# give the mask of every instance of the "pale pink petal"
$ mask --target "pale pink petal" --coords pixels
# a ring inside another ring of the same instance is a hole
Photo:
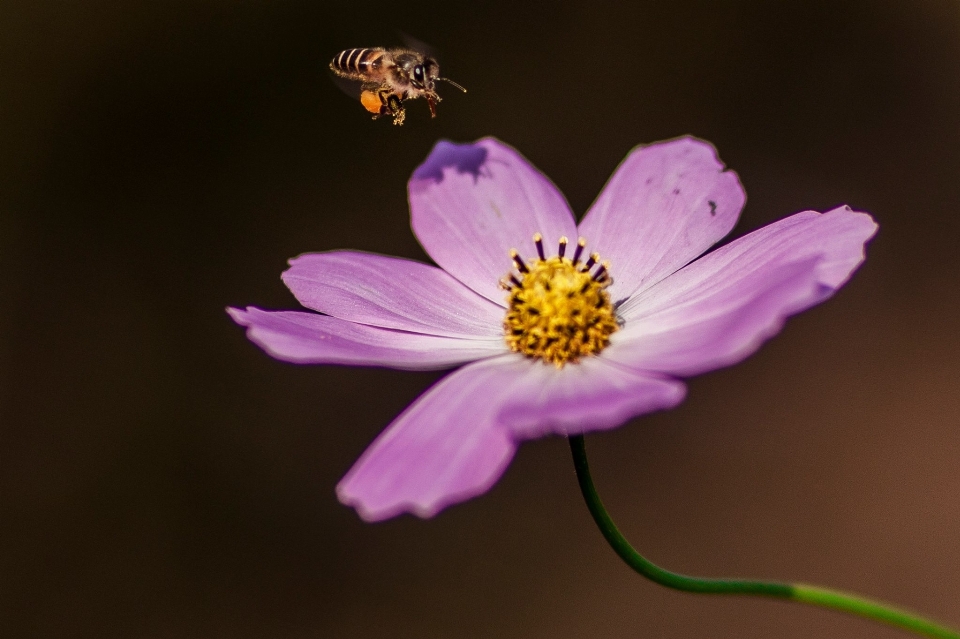
[[[456,144],[445,141],[438,142],[425,162],[416,169],[408,187],[412,227],[425,250],[438,265],[478,293],[500,305],[506,295],[498,286],[499,280],[513,268],[508,251],[515,249],[528,258],[536,255],[532,237],[536,232],[542,233],[546,250],[555,255],[561,235],[576,242],[576,225],[565,199],[555,186],[514,149],[492,138],[485,138],[473,144]]]
[[[247,337],[274,357],[288,362],[378,366],[410,370],[432,370],[449,368],[479,359],[503,354],[507,349],[502,338],[486,338],[464,339],[420,334],[373,327],[313,313],[293,311],[265,311],[252,306],[244,310],[228,307],[227,312],[238,324],[247,327]]]
[[[519,439],[528,439],[550,434],[570,435],[613,428],[636,416],[674,407],[682,401],[685,395],[685,386],[683,382],[652,373],[638,372],[609,361],[602,356],[585,358],[576,364],[567,364],[561,369],[536,361],[526,360],[521,364],[527,369],[526,374],[512,382],[515,388],[500,412],[500,418]]]
[[[700,255],[725,236],[735,225],[745,201],[745,195],[735,173],[726,169],[709,143],[688,136],[637,148],[622,162],[580,224],[579,232],[587,241],[588,250],[599,252],[602,259],[610,261],[614,282],[610,290],[613,300],[622,300],[658,282]]]
[[[448,375],[425,393],[391,424],[368,448],[337,486],[337,493],[342,503],[356,507],[362,518],[371,521],[386,519],[409,511],[421,517],[431,517],[447,506],[486,492],[500,477],[515,452],[515,444],[509,432],[494,419],[503,397],[511,392],[509,381],[502,378],[504,365],[517,357],[508,355],[468,365]]]
[[[738,362],[756,350],[762,342],[779,331],[787,317],[828,298],[864,260],[864,246],[878,228],[870,216],[844,207],[822,214],[810,211],[793,215],[743,237],[699,259],[621,306],[619,312],[626,325],[612,336],[612,344],[603,355],[634,368],[688,376]]]
[[[418,262],[379,255],[347,251],[305,254],[290,260],[290,267],[281,277],[303,306],[344,320],[399,330],[454,337],[502,337],[504,308],[478,295],[441,269]]]

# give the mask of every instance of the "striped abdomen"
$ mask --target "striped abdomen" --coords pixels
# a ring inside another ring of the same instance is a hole
[[[385,53],[384,49],[376,48],[356,48],[342,51],[333,59],[330,65],[331,69],[341,75],[357,79],[364,79],[372,72],[378,70],[381,65],[381,59]]]

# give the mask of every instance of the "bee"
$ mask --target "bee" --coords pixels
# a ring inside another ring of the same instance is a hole
[[[404,101],[425,97],[432,117],[436,117],[436,104],[442,100],[435,90],[435,82],[444,81],[466,93],[465,88],[450,80],[439,76],[439,66],[434,58],[411,49],[355,48],[342,51],[330,62],[330,69],[339,77],[361,82],[360,103],[373,114],[373,119],[386,115],[392,116],[394,125],[402,125],[405,118]]]

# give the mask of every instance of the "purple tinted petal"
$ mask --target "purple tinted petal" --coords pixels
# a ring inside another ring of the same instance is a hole
[[[634,371],[600,357],[587,357],[576,364],[568,364],[561,369],[528,360],[525,364],[528,370],[522,379],[516,380],[514,391],[500,413],[500,418],[518,438],[528,439],[551,433],[569,435],[613,428],[638,415],[674,407],[682,401],[685,395],[685,386],[682,382],[653,374]]]
[[[377,366],[411,370],[431,370],[449,368],[479,359],[502,354],[507,350],[503,338],[489,339],[462,339],[419,334],[372,327],[318,314],[294,311],[266,311],[248,306],[246,310],[227,308],[228,313],[239,324],[246,327],[248,338],[275,358],[290,362]]]
[[[528,439],[551,433],[572,434],[615,427],[633,416],[674,406],[684,399],[684,383],[637,371],[595,357],[561,369],[512,354],[473,363],[447,376],[415,402],[377,438],[337,487],[341,502],[356,507],[365,520],[381,520],[407,511],[427,518],[447,506],[483,493],[499,478],[514,453],[516,439]]]
[[[532,236],[538,232],[542,234],[546,249],[555,255],[559,237],[565,236],[575,243],[576,226],[565,199],[553,184],[514,149],[492,138],[485,138],[474,144],[455,144],[445,141],[438,142],[424,164],[415,171],[408,188],[413,229],[427,253],[438,265],[478,293],[500,305],[506,296],[497,283],[512,267],[509,251],[515,249],[528,258],[536,254]]]
[[[611,345],[604,355],[632,367],[680,375],[691,375],[734,363],[754,352],[763,341],[779,331],[787,316],[827,299],[864,260],[864,246],[878,228],[870,216],[844,207],[822,214],[810,211],[786,218],[743,237],[699,259],[620,307],[625,327],[613,335]]]
[[[624,329],[616,334],[604,356],[639,370],[650,370],[684,376],[692,375],[722,367],[741,360],[756,350],[762,342],[779,332],[787,316],[799,310],[821,293],[814,276],[817,261],[813,260],[780,266],[764,272],[756,272],[742,281],[743,289],[739,291],[729,287],[719,288],[711,294],[679,300],[675,308],[628,321]]]
[[[588,241],[588,250],[599,252],[602,258],[610,261],[614,282],[610,290],[613,299],[620,300],[654,284],[696,258],[727,234],[734,226],[745,201],[745,195],[735,173],[725,170],[712,145],[689,136],[636,149],[622,162],[580,224],[579,232]]]
[[[344,251],[300,255],[290,261],[291,266],[282,276],[285,283],[304,306],[342,319],[385,328],[455,337],[502,337],[504,309],[473,292],[441,269],[414,261],[378,255]]]
[[[496,422],[494,417],[503,395],[510,392],[510,385],[501,381],[503,364],[515,358],[506,356],[472,364],[450,374],[425,393],[390,425],[368,448],[338,485],[337,490],[341,502],[355,507],[364,519],[372,521],[386,519],[404,512],[411,512],[421,517],[431,517],[447,506],[486,492],[502,474],[514,453],[515,445],[508,431]]]

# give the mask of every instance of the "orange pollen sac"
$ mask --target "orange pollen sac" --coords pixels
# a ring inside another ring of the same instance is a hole
[[[380,98],[376,93],[369,91],[362,91],[360,98],[361,103],[370,113],[379,114],[381,109],[382,103]]]
[[[561,236],[557,256],[545,257],[542,236],[538,233],[532,237],[537,250],[537,258],[525,262],[514,249],[510,253],[515,267],[500,283],[508,292],[508,308],[504,322],[505,340],[512,351],[562,367],[567,363],[577,363],[582,357],[597,354],[610,344],[610,335],[619,327],[614,307],[606,290],[612,283],[608,262],[601,262],[599,256],[594,254],[584,261],[580,259],[586,245],[584,238],[579,239],[572,257],[566,257],[568,239]]]

